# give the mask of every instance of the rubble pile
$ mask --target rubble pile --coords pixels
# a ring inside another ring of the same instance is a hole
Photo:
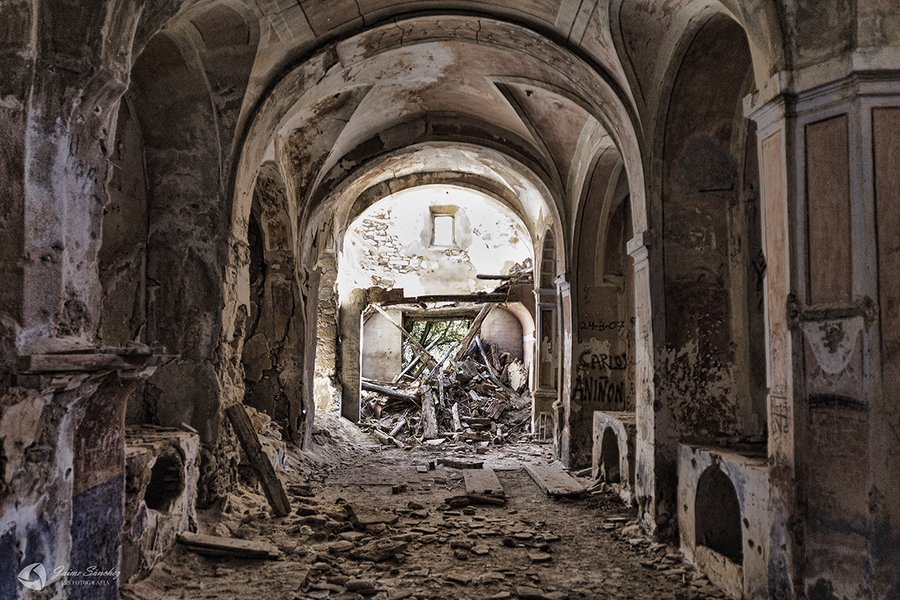
[[[466,351],[456,360],[447,355],[443,360],[412,383],[388,383],[363,380],[363,426],[368,426],[373,434],[384,444],[394,444],[402,447],[409,443],[439,444],[447,440],[491,444],[515,441],[529,435],[531,416],[531,394],[528,388],[528,370],[522,362],[506,353],[500,353],[495,344],[484,344],[478,335],[474,335]]]

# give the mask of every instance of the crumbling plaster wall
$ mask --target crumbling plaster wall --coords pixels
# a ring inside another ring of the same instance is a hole
[[[222,493],[229,481],[228,469],[216,469],[234,462],[233,442],[223,430],[222,406],[243,396],[243,388],[238,363],[248,308],[228,314],[222,309],[241,286],[239,264],[247,264],[247,254],[229,240],[233,215],[226,209],[236,123],[258,39],[256,24],[229,7],[184,12],[167,29],[147,41],[133,68],[128,104],[140,129],[147,201],[145,310],[147,321],[140,340],[179,355],[178,360],[162,368],[134,400],[133,418],[172,427],[185,422],[199,430],[204,444],[201,495],[204,502]]]
[[[340,411],[341,401],[341,388],[337,379],[338,357],[338,314],[337,265],[334,251],[324,251],[320,257],[317,266],[322,271],[321,282],[319,288],[316,341],[315,371],[315,413]]]
[[[260,171],[248,231],[248,242],[250,246],[250,311],[245,342],[241,356],[246,387],[244,402],[267,414],[282,426],[294,440],[302,444],[304,436],[304,421],[306,413],[311,415],[311,406],[306,406],[305,386],[313,384],[304,382],[305,359],[314,351],[314,341],[306,336],[306,318],[296,262],[296,235],[286,189],[276,165],[268,164]]]
[[[380,313],[373,313],[366,319],[363,326],[361,367],[363,377],[379,381],[391,382],[401,372],[402,362],[402,335],[399,329]],[[403,320],[402,312],[398,310],[390,310],[386,313],[393,319],[394,323],[402,324]]]
[[[5,598],[20,598],[25,591],[18,583],[17,577],[23,566],[41,562],[50,573],[58,567],[77,572],[86,572],[91,565],[104,572],[118,571],[123,520],[124,474],[124,417],[126,400],[139,384],[141,377],[136,371],[124,379],[108,372],[82,372],[78,373],[35,375],[21,378],[29,387],[12,387],[5,391],[0,402],[0,432],[4,469],[0,495],[0,510],[4,516],[0,530],[2,557],[0,590]],[[106,584],[92,587],[93,595],[64,588],[64,578],[50,583],[45,592],[54,597],[94,598],[113,599],[118,597],[116,576],[102,576]]]
[[[102,306],[98,261],[103,207],[107,204],[108,156],[113,143],[120,98],[127,86],[139,9],[115,3],[66,4],[17,2],[0,7],[4,23],[2,104],[0,126],[5,140],[0,178],[9,197],[2,210],[3,239],[0,267],[7,282],[0,307],[2,368],[0,423],[5,469],[1,499],[3,560],[0,596],[17,599],[28,593],[16,580],[21,568],[35,562],[82,571],[90,565],[117,570],[122,522],[124,423],[125,402],[140,381],[134,374],[126,381],[107,371],[36,375],[17,374],[16,357],[53,351],[91,351],[98,345]],[[64,589],[59,581],[44,591],[47,597],[117,598],[117,587],[114,578],[102,590]],[[172,5],[144,14],[144,28],[154,30],[178,8]]]
[[[497,286],[497,281],[476,279],[477,274],[499,275],[508,273],[517,264],[521,266],[533,257],[528,231],[518,216],[490,197],[457,187],[426,186],[404,190],[377,203],[365,211],[350,227],[345,238],[339,269],[339,285],[341,289],[377,287],[402,289],[410,297],[433,294],[465,294],[488,291]],[[445,245],[435,244],[434,220],[436,214],[452,220],[452,239]]]

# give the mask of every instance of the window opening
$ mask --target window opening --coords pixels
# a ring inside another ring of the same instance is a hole
[[[407,321],[406,327],[412,337],[418,341],[436,361],[440,361],[446,353],[457,347],[465,336],[471,323],[471,319],[449,319],[447,320],[421,320]],[[416,349],[410,341],[404,338],[403,345],[403,371],[407,377],[415,377],[424,366]]]

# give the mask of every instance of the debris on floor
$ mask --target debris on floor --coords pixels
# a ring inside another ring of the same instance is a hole
[[[650,542],[636,525],[636,513],[611,493],[559,499],[546,496],[525,470],[527,465],[548,463],[549,449],[528,442],[506,443],[481,456],[467,445],[417,446],[402,450],[353,434],[346,422],[332,421],[347,437],[322,429],[315,434],[324,445],[308,453],[288,448],[285,459],[286,470],[278,472],[290,497],[291,514],[277,518],[262,493],[242,485],[224,503],[198,514],[198,534],[187,534],[146,580],[121,586],[121,600],[160,600],[210,598],[249,600],[268,597],[290,600],[424,600],[530,598],[549,600],[616,598],[675,600],[703,600],[725,596],[681,557],[677,548]],[[266,557],[213,556],[196,553],[205,548],[263,548]]]
[[[382,444],[403,447],[408,444],[426,443],[439,444],[446,440],[459,441],[487,446],[528,438],[531,420],[531,395],[527,388],[527,370],[521,361],[511,358],[508,353],[499,353],[495,344],[485,345],[477,334],[457,361],[447,356],[413,383],[363,381],[363,419],[361,425],[369,430]]]

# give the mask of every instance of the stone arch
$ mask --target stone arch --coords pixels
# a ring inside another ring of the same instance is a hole
[[[506,352],[510,353],[514,359],[524,360],[525,356],[523,345],[523,333],[524,327],[518,315],[501,305],[489,314],[482,326],[484,341],[497,343],[500,353]]]
[[[723,14],[739,23],[746,32],[754,69],[756,88],[766,94],[772,94],[769,78],[786,67],[787,60],[783,44],[781,10],[774,0],[753,1],[741,0],[725,0],[710,2],[699,0],[685,0],[673,3],[668,11],[646,18],[648,1],[613,0],[610,4],[610,19],[613,42],[620,56],[627,57],[623,62],[622,67],[641,113],[652,119],[668,96],[666,88],[676,76],[671,70],[680,64],[686,47],[684,42],[713,14]],[[656,40],[638,47],[634,42],[639,38]]]
[[[756,238],[748,214],[758,219],[758,193],[743,189],[745,181],[759,178],[754,159],[756,142],[742,122],[742,99],[753,84],[753,62],[745,30],[728,13],[710,9],[686,28],[675,60],[668,65],[655,120],[648,184],[654,228],[648,253],[643,253],[633,240],[628,246],[633,257],[646,256],[652,271],[649,298],[642,299],[641,285],[636,286],[638,416],[642,410],[640,397],[653,396],[654,420],[652,451],[638,439],[637,499],[647,528],[653,532],[664,526],[664,535],[674,534],[677,442],[720,444],[739,438],[755,441],[765,434],[765,403],[761,387],[751,397],[741,378],[748,363],[748,322],[754,318],[761,328],[763,316],[735,306],[733,298],[748,296],[747,274],[752,267],[747,245]],[[641,470],[652,454],[654,477],[641,478]],[[653,356],[644,355],[648,348],[644,326],[651,323]],[[651,394],[641,391],[652,378]],[[643,493],[652,489],[652,499]],[[637,269],[637,282],[643,277]]]
[[[250,206],[254,174],[264,160],[273,160],[283,167],[292,197],[300,204],[298,220],[302,235],[300,264],[307,269],[321,262],[325,246],[336,249],[352,203],[351,199],[385,179],[415,172],[448,171],[430,166],[405,171],[394,167],[416,151],[454,148],[460,154],[487,156],[502,185],[519,191],[520,184],[539,191],[545,207],[528,216],[537,248],[540,233],[550,228],[559,247],[553,275],[569,275],[569,204],[547,152],[528,130],[510,123],[508,107],[500,88],[542,80],[542,93],[555,94],[603,126],[621,155],[631,192],[632,232],[642,234],[648,227],[643,166],[641,125],[628,96],[612,74],[618,67],[607,68],[590,57],[516,24],[490,19],[459,15],[452,18],[479,29],[477,53],[497,55],[485,80],[494,86],[497,103],[473,103],[463,115],[458,107],[426,106],[392,115],[389,119],[356,119],[357,111],[370,110],[378,95],[378,75],[366,76],[368,65],[391,60],[398,64],[416,60],[416,56],[428,49],[439,63],[442,55],[426,45],[435,43],[431,18],[412,16],[388,25],[378,24],[318,49],[287,70],[260,99],[247,125],[233,184],[232,234],[240,241]],[[437,42],[451,45],[456,52],[474,49],[466,26],[444,31]],[[559,343],[552,370],[566,373],[565,380],[554,386],[569,391],[571,351]],[[552,313],[552,326],[560,330],[560,314],[570,321],[572,316],[568,282],[563,281],[560,294],[566,310]],[[497,64],[525,65],[517,73],[494,73]],[[494,120],[487,120],[484,110],[489,105],[508,112]],[[639,337],[642,344],[653,344],[649,330]],[[403,40],[392,34],[399,26],[404,32]],[[566,337],[572,334],[571,321],[564,325]],[[546,398],[551,403],[558,399],[558,390]],[[550,293],[540,301],[550,306]],[[652,362],[652,351],[642,352]],[[640,237],[637,248],[648,241]],[[422,99],[418,92],[408,96]],[[643,388],[635,393],[652,393]]]
[[[636,395],[635,377],[634,266],[626,248],[632,230],[626,173],[621,157],[615,147],[607,147],[598,156],[587,180],[575,219],[576,225],[573,243],[574,301],[573,363],[574,381],[570,397],[561,399],[572,406],[570,427],[572,460],[575,465],[591,460],[595,411],[614,412],[634,410]]]
[[[358,61],[377,53],[388,51],[397,40],[390,36],[384,37],[382,42],[369,44],[377,50],[361,51],[369,37],[376,36],[379,26],[341,42],[335,49],[327,48],[303,62],[300,66],[287,73],[272,89],[268,97],[279,98],[291,97],[299,100],[293,103],[282,100],[271,102],[261,101],[245,137],[249,141],[243,148],[235,183],[235,201],[240,208],[236,214],[246,214],[249,204],[252,174],[266,153],[271,151],[272,132],[278,131],[293,115],[311,105],[311,100],[299,101],[302,96],[309,98],[312,82],[322,82],[326,70],[338,60],[334,52],[343,53],[342,66],[351,67]],[[637,231],[647,229],[643,197],[643,175],[639,144],[634,117],[627,104],[620,99],[618,88],[599,66],[588,64],[571,55],[564,49],[548,41],[548,49],[552,48],[554,55],[540,54],[529,44],[523,45],[522,51],[540,62],[563,68],[562,74],[579,87],[576,93],[603,123],[608,124],[625,156],[629,175],[635,195],[633,206]],[[481,45],[492,46],[500,31],[504,31],[514,39],[524,33],[518,26],[494,21],[480,24],[486,28]],[[413,30],[426,24],[420,19],[412,18],[403,24]],[[446,33],[451,37],[464,34],[464,27]],[[419,43],[414,35],[407,44]],[[488,31],[487,26],[498,31]]]

